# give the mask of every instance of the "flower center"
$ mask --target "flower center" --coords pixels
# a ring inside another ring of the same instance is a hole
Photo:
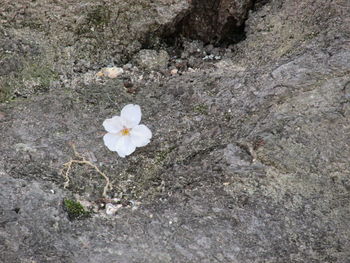
[[[121,134],[122,136],[126,136],[130,135],[130,132],[131,128],[125,128],[121,130]]]

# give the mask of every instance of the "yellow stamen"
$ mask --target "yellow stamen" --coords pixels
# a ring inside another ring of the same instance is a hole
[[[122,136],[126,136],[130,134],[130,130],[132,129],[125,128],[121,130],[121,134]]]

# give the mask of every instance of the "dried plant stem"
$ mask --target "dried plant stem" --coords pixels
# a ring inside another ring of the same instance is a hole
[[[106,183],[102,193],[103,197],[107,197],[107,193],[108,189],[110,186],[110,181],[108,177],[95,165],[89,161],[85,159],[85,157],[79,154],[76,149],[74,144],[70,145],[72,146],[74,153],[75,157],[79,158],[77,159],[72,159],[66,163],[63,164],[63,168],[64,167],[61,171],[62,176],[65,178],[64,188],[68,188],[70,181],[69,175],[73,164],[83,164],[87,165],[91,167],[99,174],[105,179]]]

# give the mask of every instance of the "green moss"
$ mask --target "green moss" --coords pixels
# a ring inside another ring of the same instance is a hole
[[[43,24],[42,23],[39,19],[35,19],[35,21],[33,17],[31,19],[27,19],[22,22],[21,25],[21,26],[25,27],[29,27],[30,29],[34,29],[39,30],[43,28]]]
[[[208,113],[208,107],[204,104],[201,104],[194,106],[193,111],[194,109],[194,112],[205,115],[209,114]]]
[[[90,25],[99,26],[107,25],[108,24],[110,20],[111,12],[107,7],[103,6],[96,6],[88,15],[88,22]]]
[[[109,7],[98,5],[100,6],[96,6],[91,10],[90,10],[86,16],[86,22],[82,26],[77,29],[76,33],[79,35],[90,33],[92,32],[92,28],[95,30],[99,31],[103,31],[105,27],[109,24],[111,17],[111,10],[107,8]]]
[[[119,173],[117,178],[115,178],[112,184],[115,188],[115,192],[124,193],[123,198],[127,200],[140,200],[144,203],[159,197],[163,194],[165,190],[164,173],[171,163],[172,156],[176,148],[173,144],[166,147],[162,147],[162,150],[156,152],[154,158],[150,159],[147,158],[130,162],[128,168],[123,173]],[[140,175],[142,176],[135,176]]]
[[[23,79],[28,80],[35,80],[38,82],[38,86],[37,86],[35,91],[44,91],[48,89],[50,85],[51,81],[57,80],[58,78],[58,74],[49,67],[48,66],[35,63],[29,65],[22,71]]]
[[[0,103],[1,103],[5,102],[9,100],[11,96],[11,89],[9,83],[6,81],[4,81],[0,80]]]
[[[58,74],[54,71],[47,65],[42,63],[26,63],[21,71],[10,74],[2,78],[0,76],[0,103],[9,101],[16,100],[20,97],[24,97],[25,98],[31,95],[35,94],[39,92],[44,92],[48,90],[52,81],[58,80]]]
[[[88,217],[90,214],[90,212],[85,210],[83,206],[78,202],[73,200],[67,199],[63,201],[63,204],[64,208],[68,215],[69,220],[82,219]]]
[[[155,158],[155,163],[157,164],[161,164],[167,157],[167,156],[177,147],[173,146],[171,147],[170,147],[162,151],[157,152]]]

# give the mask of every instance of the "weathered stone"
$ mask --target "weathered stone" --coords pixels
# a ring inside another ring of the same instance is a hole
[[[143,49],[138,52],[133,58],[134,63],[143,69],[148,70],[158,70],[165,69],[167,66],[169,60],[169,56],[167,52],[161,49],[158,53],[156,50],[147,50]]]
[[[16,97],[28,97],[49,90],[52,82],[58,80],[57,75],[70,76],[93,69],[96,70],[112,64],[120,65],[127,61],[144,46],[152,46],[158,43],[161,28],[172,22],[174,18],[189,9],[190,5],[187,0],[174,0],[170,2],[162,0],[152,1],[137,0],[119,1],[92,1],[88,0],[76,1],[65,0],[61,1],[50,0],[29,2],[25,0],[14,1],[6,1],[0,4],[0,62],[2,66],[0,71],[0,102],[12,99]],[[1,78],[10,72],[17,72],[16,76]],[[3,58],[3,54],[11,54]],[[32,67],[36,68],[33,73]],[[29,84],[24,82],[29,80]]]
[[[179,68],[179,73],[172,76],[128,66],[121,78],[97,80],[93,77],[101,67],[91,56],[91,49],[77,48],[82,42],[88,47],[94,40],[82,37],[75,42],[61,42],[65,33],[76,30],[68,29],[54,41],[55,30],[69,21],[87,31],[88,22],[82,22],[44,14],[48,10],[55,10],[55,14],[73,13],[89,22],[89,12],[99,38],[117,29],[110,24],[96,23],[117,15],[112,12],[95,11],[96,1],[55,3],[50,1],[8,1],[0,7],[0,20],[7,20],[3,42],[13,56],[23,59],[23,71],[13,81],[26,80],[9,86],[28,97],[13,97],[0,105],[0,167],[0,262],[216,262],[347,262],[350,257],[349,247],[350,189],[350,112],[349,93],[350,73],[349,21],[350,7],[347,0],[291,1],[274,0],[263,6],[258,4],[247,20],[247,38],[231,48],[230,55],[222,53],[222,60],[204,62],[198,54],[188,52],[185,59],[170,58],[170,64]],[[144,123],[154,132],[152,142],[123,160],[103,146],[103,120],[116,114],[127,103],[141,104]],[[92,217],[70,221],[63,205],[65,199],[83,201],[94,206]],[[177,24],[177,15],[171,19],[173,4],[166,0],[154,2],[150,17],[156,9],[169,24]],[[133,14],[121,12],[120,16],[130,17],[132,32],[138,32],[134,23],[139,23],[140,32],[147,31],[149,24],[142,24],[141,13],[146,12],[138,5]],[[116,56],[115,49],[97,49],[99,61]],[[108,198],[101,198],[107,180],[93,169],[94,165],[109,177]],[[72,160],[82,160],[82,156],[91,163],[74,163],[67,174],[64,164]],[[51,83],[48,90],[35,91],[34,80],[38,83]],[[106,206],[109,202],[119,208],[107,217]],[[143,47],[136,45],[128,50],[120,49],[121,57]],[[127,11],[134,8],[129,1],[118,1]],[[58,73],[43,79],[49,68]],[[185,65],[190,60],[197,68],[188,70]],[[54,21],[36,19],[39,13]],[[61,57],[55,57],[56,50],[64,50]],[[27,83],[28,87],[20,89],[20,83]],[[28,66],[28,62],[37,62],[35,67]],[[9,78],[13,71],[1,77]],[[44,29],[46,37],[39,37]],[[82,61],[74,63],[80,55]]]
[[[19,59],[13,58],[6,58],[2,60],[0,60],[0,76],[3,76],[11,73],[12,72],[16,72],[20,71],[22,65],[21,64],[18,60]]]
[[[96,74],[96,75],[100,77],[104,76],[110,78],[116,78],[122,75],[124,72],[123,68],[117,67],[108,67],[104,68]]]
[[[250,0],[193,0],[191,3],[191,8],[184,17],[181,18],[174,28],[176,28],[175,35],[181,35],[188,38],[195,39],[199,39],[207,43],[218,43],[224,41],[237,41],[241,37],[243,33],[242,29],[248,13],[252,6],[254,1]],[[164,34],[169,34],[169,31]]]

